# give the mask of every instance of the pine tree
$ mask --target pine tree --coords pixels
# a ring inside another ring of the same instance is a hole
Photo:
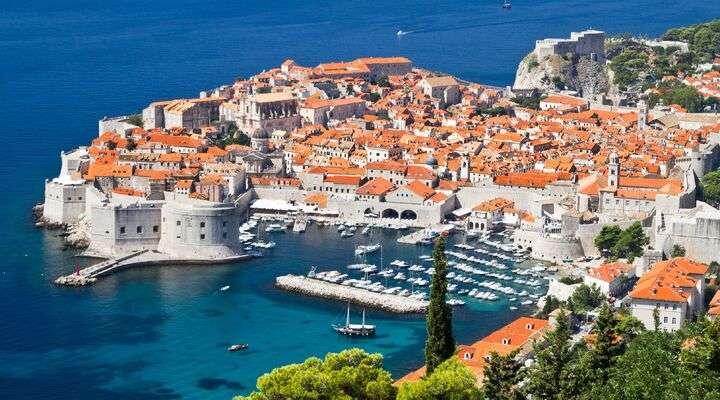
[[[521,365],[515,359],[518,353],[518,349],[510,354],[502,356],[494,352],[490,356],[490,360],[484,369],[482,386],[484,399],[489,400],[517,400],[525,398],[517,385],[522,379],[521,370]]]
[[[452,308],[446,303],[447,281],[447,262],[445,254],[445,239],[442,235],[436,241],[433,253],[434,267],[426,322],[427,332],[427,338],[425,350],[426,366],[428,375],[432,374],[436,367],[449,358],[453,356],[455,349],[455,343],[452,331]]]
[[[595,337],[595,344],[590,354],[591,358],[591,367],[596,373],[596,377],[595,384],[604,384],[608,379],[609,370],[615,357],[619,354],[620,346],[618,342],[617,327],[618,321],[607,304],[601,309],[593,329]]]
[[[554,330],[547,333],[545,345],[535,344],[534,349],[536,356],[536,363],[529,371],[529,377],[526,387],[527,392],[537,399],[555,399],[564,398],[564,391],[573,381],[570,369],[574,360],[569,323],[569,315],[562,309],[556,319],[556,325]]]

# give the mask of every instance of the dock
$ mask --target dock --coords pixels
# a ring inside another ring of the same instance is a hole
[[[415,299],[397,295],[377,293],[364,289],[333,283],[298,275],[284,275],[276,278],[275,286],[284,290],[310,296],[352,303],[388,312],[401,314],[424,313],[428,305],[427,301]]]
[[[85,286],[90,285],[96,282],[101,278],[120,270],[134,267],[158,265],[198,265],[227,263],[249,259],[251,255],[241,255],[233,257],[218,259],[176,259],[166,254],[155,251],[147,250],[142,250],[111,259],[109,259],[85,268],[68,275],[58,277],[54,282],[58,285],[67,286]]]
[[[397,240],[398,243],[407,244],[416,244],[422,239],[431,235],[431,233],[449,232],[453,230],[456,226],[449,224],[436,224],[431,226],[415,232],[400,237]]]

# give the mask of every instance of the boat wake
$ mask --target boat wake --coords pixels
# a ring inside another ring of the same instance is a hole
[[[419,34],[454,31],[461,30],[472,29],[486,27],[507,25],[542,22],[548,22],[554,20],[558,20],[564,18],[561,16],[556,17],[552,17],[520,19],[474,24],[463,24],[440,28],[433,28],[419,29],[411,31],[398,31],[396,35],[400,36],[411,33]]]

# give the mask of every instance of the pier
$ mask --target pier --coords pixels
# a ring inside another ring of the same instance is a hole
[[[251,255],[242,255],[234,257],[214,259],[175,259],[166,254],[155,251],[145,250],[130,253],[130,254],[107,260],[80,270],[72,274],[58,277],[54,282],[58,285],[67,286],[85,286],[90,285],[96,282],[101,278],[120,270],[132,267],[159,265],[198,265],[227,263],[249,259]]]
[[[451,232],[456,226],[449,224],[436,224],[431,226],[415,232],[403,236],[397,239],[397,243],[408,244],[416,244],[422,239],[427,237],[431,237],[432,233]]]
[[[288,291],[298,293],[305,295],[347,302],[385,311],[399,314],[422,313],[426,311],[428,305],[427,301],[419,300],[397,295],[378,293],[359,288],[337,284],[303,276],[293,275],[284,275],[276,278],[275,286]]]

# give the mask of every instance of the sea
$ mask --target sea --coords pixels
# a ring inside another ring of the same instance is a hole
[[[257,376],[279,366],[351,347],[384,354],[386,367],[397,377],[423,364],[424,319],[369,311],[367,319],[378,326],[378,337],[366,340],[336,336],[329,324],[342,321],[346,305],[283,292],[272,287],[275,275],[307,272],[311,265],[336,270],[353,261],[352,247],[369,239],[362,236],[342,240],[333,229],[312,226],[305,234],[277,233],[271,238],[279,243],[263,258],[241,263],[209,267],[166,266],[123,271],[86,288],[55,287],[51,280],[91,261],[77,258],[76,251],[64,250],[58,232],[34,228],[29,209],[43,198],[43,180],[58,174],[60,152],[88,142],[97,135],[97,122],[101,117],[137,113],[151,101],[196,96],[198,92],[274,67],[290,57],[303,66],[367,56],[408,56],[419,66],[500,87],[511,84],[517,64],[539,38],[568,36],[570,31],[588,29],[658,36],[667,29],[720,17],[720,2],[713,0],[678,1],[670,0],[512,0],[512,10],[502,10],[500,1],[313,1],[61,0],[0,0],[0,197],[3,210],[0,235],[0,399],[226,399],[253,391]],[[472,302],[454,313],[455,337],[461,343],[472,342],[529,310],[510,310],[507,301]],[[377,231],[372,239],[384,242],[385,260],[398,258],[414,262],[427,248],[394,244],[398,231]],[[227,345],[240,342],[251,344],[247,352],[227,353]],[[398,29],[409,33],[398,38]]]

